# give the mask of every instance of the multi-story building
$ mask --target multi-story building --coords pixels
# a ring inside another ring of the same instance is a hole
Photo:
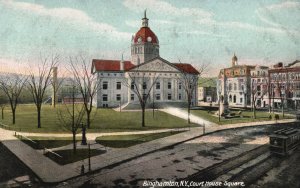
[[[251,90],[251,105],[254,101],[256,107],[258,108],[263,107],[267,107],[269,104],[269,94],[268,90],[269,88],[269,84],[268,73],[269,67],[265,66],[261,66],[257,65],[255,68],[250,71],[251,77],[251,86],[250,84]]]
[[[293,61],[295,62],[289,64],[285,66],[281,63],[276,64],[273,68],[268,71],[269,75],[270,85],[270,100],[271,104],[273,104],[275,108],[279,108],[283,105],[285,107],[297,109],[300,107],[300,61]]]
[[[216,102],[217,98],[217,90],[215,86],[202,86],[198,87],[198,101],[201,102],[201,101],[206,102]]]
[[[215,102],[217,101],[217,97],[216,78],[202,78],[199,80],[198,95],[198,99],[200,105],[200,102]]]
[[[238,59],[235,54],[232,58],[231,67],[223,69],[221,69],[218,78],[217,86],[218,94],[218,99],[223,98],[223,102],[227,104],[232,107],[246,107],[251,104],[251,74],[251,70],[255,68],[255,66],[247,65],[238,65]]]
[[[175,63],[171,63],[159,56],[159,41],[156,35],[150,28],[148,23],[148,19],[145,12],[144,18],[142,20],[142,26],[136,34],[132,37],[131,44],[131,61],[115,60],[94,59],[92,65],[92,72],[97,75],[97,82],[100,86],[98,90],[93,104],[98,107],[112,107],[123,106],[139,107],[139,102],[141,98],[137,93],[141,94],[143,97],[148,95],[148,105],[155,105],[156,108],[167,106],[186,106],[188,93],[185,90],[185,82],[182,80],[186,78],[194,81],[188,86],[191,92],[192,99],[191,101],[192,105],[197,105],[198,97],[197,91],[198,81],[198,76],[199,72],[190,64]],[[137,82],[142,83],[138,87]]]

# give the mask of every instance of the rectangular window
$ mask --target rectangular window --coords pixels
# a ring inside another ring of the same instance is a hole
[[[243,98],[240,98],[240,103],[243,103]]]
[[[160,82],[156,82],[156,89],[160,89]]]
[[[169,92],[168,96],[168,100],[172,100],[172,96]]]
[[[156,100],[160,100],[160,94],[156,94]]]
[[[180,91],[182,87],[182,83],[180,81],[178,88]]]
[[[134,94],[131,94],[131,101],[134,101]]]
[[[143,82],[143,89],[147,89],[147,85],[146,82]]]
[[[108,99],[107,94],[103,94],[102,99],[104,101],[108,101]]]
[[[143,94],[143,100],[146,101],[147,99],[147,94]]]
[[[133,82],[131,82],[131,88],[133,91],[135,87],[135,83]]]
[[[119,101],[121,100],[121,95],[119,94],[116,95],[116,100]]]
[[[117,82],[116,89],[119,90],[121,89],[121,82]]]
[[[108,89],[108,82],[106,81],[104,81],[102,87],[104,90]]]
[[[182,99],[182,95],[180,93],[178,96],[179,101],[180,100]]]
[[[171,82],[168,82],[168,89],[171,89]]]

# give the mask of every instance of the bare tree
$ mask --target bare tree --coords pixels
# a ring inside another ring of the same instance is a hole
[[[268,99],[269,103],[268,106],[269,112],[270,114],[273,107],[273,103],[271,106],[271,101],[272,103],[271,99],[274,98],[273,93],[274,93],[273,90],[273,84],[271,84],[271,77],[269,72],[268,75],[268,80],[267,84],[268,90]]]
[[[6,74],[2,76],[0,80],[0,87],[6,96],[10,105],[12,113],[12,123],[15,124],[16,120],[16,109],[19,102],[20,95],[24,87],[27,80],[27,76],[19,74]]]
[[[122,83],[132,91],[137,97],[141,108],[142,116],[142,127],[145,127],[145,110],[150,99],[150,94],[154,86],[158,79],[158,73],[147,73],[152,75],[150,76],[151,75],[146,76],[146,73],[138,69],[140,68],[138,67],[126,73],[126,78]]]
[[[51,85],[51,73],[52,67],[57,67],[59,58],[56,54],[56,56],[52,56],[51,58],[41,58],[41,61],[39,65],[37,65],[38,70],[35,72],[31,69],[29,72],[28,88],[32,95],[37,111],[37,120],[38,128],[41,128],[41,110],[45,93],[45,92],[49,85]]]
[[[60,107],[61,108],[57,110],[58,120],[61,126],[72,133],[73,151],[75,154],[76,152],[76,136],[79,131],[79,128],[81,128],[81,124],[83,120],[85,113],[84,105],[75,105],[75,85],[73,86],[72,95],[72,105],[65,104]]]
[[[70,60],[71,70],[74,77],[75,84],[81,94],[83,99],[84,109],[85,109],[87,122],[86,123],[88,128],[90,128],[91,120],[91,113],[93,109],[93,107],[92,103],[97,91],[99,92],[100,88],[101,87],[97,87],[100,85],[101,81],[97,80],[97,74],[93,74],[91,71],[91,64],[86,61],[86,59],[81,56],[78,58],[70,58]]]
[[[195,94],[195,92],[198,87],[198,82],[199,76],[201,76],[203,74],[207,67],[205,64],[202,64],[196,71],[192,73],[188,72],[183,69],[181,72],[179,79],[179,81],[181,84],[185,92],[186,96],[188,111],[188,122],[190,125],[190,112],[192,103],[192,99]],[[180,60],[179,61],[181,64]],[[195,102],[197,102],[196,100]]]
[[[6,106],[8,101],[7,100],[6,96],[4,96],[1,92],[0,97],[0,102],[1,114],[1,118],[3,121],[4,117],[4,110]]]

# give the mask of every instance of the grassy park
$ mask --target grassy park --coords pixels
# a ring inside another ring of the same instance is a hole
[[[231,118],[226,119],[222,117],[221,116],[221,120],[219,123],[219,117],[215,114],[216,110],[211,110],[211,111],[207,108],[203,109],[201,109],[191,110],[191,114],[195,115],[214,123],[221,125],[231,124],[240,123],[254,122],[263,121],[269,121],[273,120],[274,121],[275,114],[263,111],[256,111],[256,116],[255,120],[253,117],[253,113],[251,110],[247,109],[248,110],[242,109],[244,110],[236,109],[230,109],[230,112],[233,113],[238,114],[239,110],[240,111],[242,112],[240,116],[236,116]],[[294,118],[293,116],[286,114],[285,115],[284,119],[289,119]],[[283,118],[280,113],[279,116],[281,120]],[[270,120],[270,114],[272,118]]]
[[[47,157],[51,159],[57,163],[61,165],[64,165],[82,160],[88,158],[88,149],[78,149],[76,150],[76,154],[73,153],[73,150],[69,150],[71,149],[67,150],[63,150],[55,151],[55,153],[59,155],[55,155],[55,154],[49,152],[45,154]],[[104,150],[91,149],[90,152],[90,156],[92,157],[98,155],[100,155],[106,153],[106,151]],[[62,157],[59,157],[60,156]]]
[[[92,115],[92,120],[91,127],[87,132],[102,132],[125,131],[150,130],[156,129],[169,128],[175,128],[188,127],[187,121],[168,114],[160,111],[155,111],[154,118],[152,112],[153,111],[146,111],[146,127],[141,127],[141,112],[137,111],[125,112],[117,112],[111,109],[95,109]],[[49,105],[44,105],[42,108],[42,115],[41,119],[42,123],[42,128],[37,128],[37,115],[36,110],[34,105],[19,105],[16,112],[16,124],[13,125],[11,120],[12,118],[12,114],[9,107],[5,108],[4,113],[4,120],[0,120],[0,122],[8,126],[12,129],[17,131],[26,132],[34,132],[69,133],[61,124],[58,119],[59,110],[61,106],[57,106],[56,108],[53,108]]]

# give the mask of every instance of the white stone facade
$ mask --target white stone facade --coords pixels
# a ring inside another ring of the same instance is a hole
[[[192,92],[191,96],[191,105],[193,106],[197,105],[198,97],[198,93],[197,89],[198,83],[198,76],[199,72],[192,66],[189,64],[185,64],[171,63],[159,56],[159,46],[158,39],[148,26],[148,20],[145,13],[140,30],[133,37],[131,43],[131,61],[115,60],[93,60],[92,72],[97,75],[97,83],[100,84],[93,104],[97,107],[127,107],[138,108],[140,101],[138,97],[149,93],[147,101],[147,107],[155,106],[155,108],[159,108],[169,106],[187,106],[188,96],[187,91]],[[142,95],[137,95],[131,87],[133,80],[139,90],[135,90]],[[183,78],[193,80],[189,87],[185,86],[187,82]]]
[[[95,72],[98,76],[98,82],[101,82],[99,89],[95,98],[94,105],[98,107],[117,107],[125,105],[134,104],[140,105],[139,104],[138,96],[132,91],[131,84],[133,76],[129,77],[129,74],[136,74],[133,80],[140,83],[138,84],[140,93],[148,93],[149,89],[151,90],[147,102],[149,107],[154,104],[157,108],[169,106],[186,106],[187,102],[187,95],[183,81],[182,72],[175,67],[171,63],[167,63],[161,58],[157,58],[145,63],[138,67],[129,71],[111,72],[104,71],[102,72]],[[197,90],[198,74],[190,74],[191,77],[196,77],[196,83],[190,91],[193,91],[192,98],[192,106],[196,106],[198,99],[198,92]],[[147,90],[142,88],[143,82],[146,82]]]

